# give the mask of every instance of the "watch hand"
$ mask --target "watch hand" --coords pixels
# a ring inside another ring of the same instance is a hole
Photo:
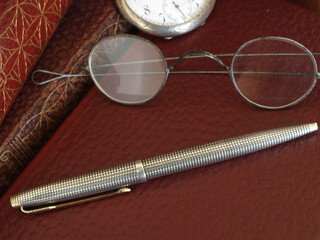
[[[176,4],[173,0],[172,2],[176,9],[177,8],[183,16],[185,18],[186,18],[185,14],[182,12],[178,4]]]

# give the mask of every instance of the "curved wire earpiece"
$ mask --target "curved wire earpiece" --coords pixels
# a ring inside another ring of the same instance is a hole
[[[32,82],[37,85],[44,85],[59,79],[70,77],[77,77],[90,76],[90,74],[63,74],[59,73],[40,69],[41,70],[36,70],[32,72],[31,77]],[[58,76],[53,78],[40,82],[37,82],[34,78],[34,77],[36,73],[43,73]]]

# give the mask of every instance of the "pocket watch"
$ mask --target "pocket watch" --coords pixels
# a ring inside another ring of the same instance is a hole
[[[116,0],[119,9],[121,13],[128,22],[134,25],[141,30],[152,35],[170,38],[187,33],[197,28],[205,23],[205,21],[211,12],[215,4],[216,0]]]

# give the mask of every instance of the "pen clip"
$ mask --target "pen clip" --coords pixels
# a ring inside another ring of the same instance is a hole
[[[115,191],[109,192],[96,196],[86,198],[72,201],[55,205],[45,206],[46,207],[37,208],[29,210],[23,208],[25,207],[21,206],[20,209],[23,213],[29,214],[34,213],[38,213],[52,210],[56,209],[63,208],[76,205],[93,201],[111,197],[119,195],[125,193],[131,192],[131,189],[127,187],[123,188],[121,188]]]

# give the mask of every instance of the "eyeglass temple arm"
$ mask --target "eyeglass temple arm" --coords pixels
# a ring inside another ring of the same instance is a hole
[[[31,77],[32,82],[37,85],[44,85],[48,83],[52,82],[59,79],[70,77],[78,77],[91,76],[88,74],[63,74],[55,72],[44,70],[36,70],[32,72]],[[43,73],[58,76],[41,82],[36,81],[34,78],[35,74],[37,74],[38,73]]]
[[[210,58],[214,60],[227,71],[228,71],[231,69],[223,63],[218,57],[213,54],[209,52],[203,51],[190,51],[185,53],[179,57],[174,65],[169,67],[169,69],[170,71],[176,69],[179,64],[182,60],[182,59],[186,58],[190,56],[201,57],[206,57]]]
[[[230,67],[226,66],[217,56],[209,52],[203,51],[189,51],[177,58],[168,58],[165,60],[173,60],[177,59],[176,63],[172,66],[168,68],[171,73],[227,73],[230,71]],[[179,64],[184,58],[189,58],[187,57],[196,58],[207,57],[212,59],[214,60],[228,72],[206,71],[197,71],[181,72],[171,71],[175,69],[176,69]],[[44,85],[51,82],[64,78],[71,77],[83,77],[90,76],[90,74],[63,74],[55,72],[44,70],[36,70],[32,72],[31,77],[32,82],[37,85]],[[43,73],[48,74],[55,75],[58,76],[41,82],[36,81],[33,76],[38,73]],[[320,72],[316,72],[316,78],[320,80]],[[223,56],[231,56],[234,54],[223,54]],[[88,67],[84,70],[89,71]]]

